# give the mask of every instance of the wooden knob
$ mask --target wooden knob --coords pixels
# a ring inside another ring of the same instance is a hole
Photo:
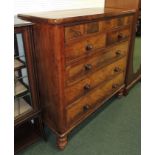
[[[119,33],[117,37],[118,39],[119,40],[120,40],[124,38],[123,34],[121,32],[120,35]]]
[[[93,49],[93,45],[89,44],[86,46],[86,50],[89,51]]]
[[[121,51],[119,50],[116,51],[116,56],[120,56],[121,55]]]
[[[119,73],[121,69],[119,67],[115,67],[114,70],[114,72],[118,73],[118,71]]]
[[[85,70],[88,71],[92,69],[92,65],[90,64],[86,64],[85,66]]]
[[[91,87],[90,84],[86,84],[84,87],[85,90],[90,90]]]
[[[119,85],[117,84],[113,84],[112,87],[114,89],[118,88]]]
[[[89,110],[90,108],[91,107],[87,104],[88,105],[83,106],[83,111],[85,112]]]

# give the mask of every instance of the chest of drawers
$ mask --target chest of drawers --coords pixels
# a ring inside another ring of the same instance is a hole
[[[133,20],[134,11],[117,11],[113,12],[109,11],[104,11],[100,9],[84,9],[80,10],[58,11],[53,12],[35,13],[24,15],[19,15],[20,18],[36,23],[33,28],[33,33],[35,49],[35,61],[38,79],[38,83],[40,92],[40,98],[43,110],[43,116],[44,122],[57,136],[57,143],[59,148],[63,149],[67,143],[67,134],[73,129],[109,99],[116,94],[121,93],[123,89],[128,57],[128,51],[130,43],[131,27]]]

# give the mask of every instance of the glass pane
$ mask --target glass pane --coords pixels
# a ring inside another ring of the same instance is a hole
[[[32,111],[32,103],[30,90],[29,86],[29,82],[27,70],[27,66],[25,57],[25,53],[23,41],[22,34],[20,33],[16,34],[15,35],[15,45],[16,43],[14,50],[15,54],[13,55],[15,56],[14,59],[14,115],[15,119],[20,116],[25,114],[31,111]]]

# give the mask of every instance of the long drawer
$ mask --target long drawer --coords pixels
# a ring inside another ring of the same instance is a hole
[[[103,66],[107,63],[112,63],[116,58],[116,60],[119,59],[127,54],[128,50],[128,42],[124,42],[124,43],[114,46],[111,48],[107,50],[97,54],[91,58],[87,58],[82,60],[75,64],[67,66],[66,69],[66,79],[67,85],[72,84],[70,83],[77,81],[75,80],[79,80],[85,76],[93,72],[98,68],[102,67]]]
[[[74,60],[72,59],[77,59],[77,58],[94,51],[95,50],[102,48],[104,48],[106,43],[106,35],[104,34],[99,34],[99,35],[88,37],[88,38],[81,41],[75,42],[71,44],[67,45],[66,44],[65,51],[65,56],[66,62],[69,61]]]
[[[126,57],[120,59],[104,68],[101,69],[95,72],[89,76],[79,82],[78,82],[75,84],[70,86],[65,89],[65,102],[68,104],[72,103],[74,101],[79,98],[83,95],[86,95],[88,93],[97,86],[108,79],[117,75],[122,72],[125,72],[126,66]]]
[[[102,100],[115,91],[123,84],[124,80],[124,73],[120,73],[116,78],[112,79],[107,82],[104,83],[106,84],[101,85],[88,94],[81,98],[77,100],[72,104],[68,106],[66,110],[67,118],[67,124],[70,125],[72,124],[83,117],[96,106],[100,103],[102,102]]]

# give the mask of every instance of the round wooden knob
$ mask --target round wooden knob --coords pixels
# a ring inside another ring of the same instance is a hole
[[[121,54],[121,52],[122,51],[118,50],[114,53],[116,53],[116,56],[120,56]]]
[[[92,69],[92,65],[90,64],[86,64],[85,66],[85,70],[88,71]]]
[[[114,89],[118,88],[119,85],[117,84],[113,84],[112,87]]]
[[[86,50],[89,51],[93,49],[93,45],[89,44],[86,46]]]
[[[119,33],[117,37],[118,39],[119,40],[120,40],[124,38],[123,34],[121,32],[120,35]]]
[[[83,106],[83,111],[85,112],[89,110],[90,108],[91,107],[87,104],[88,105]]]
[[[118,73],[118,71],[119,73],[121,69],[119,67],[115,67],[114,70],[114,72]]]
[[[91,87],[90,84],[86,84],[84,87],[85,90],[90,90]]]

